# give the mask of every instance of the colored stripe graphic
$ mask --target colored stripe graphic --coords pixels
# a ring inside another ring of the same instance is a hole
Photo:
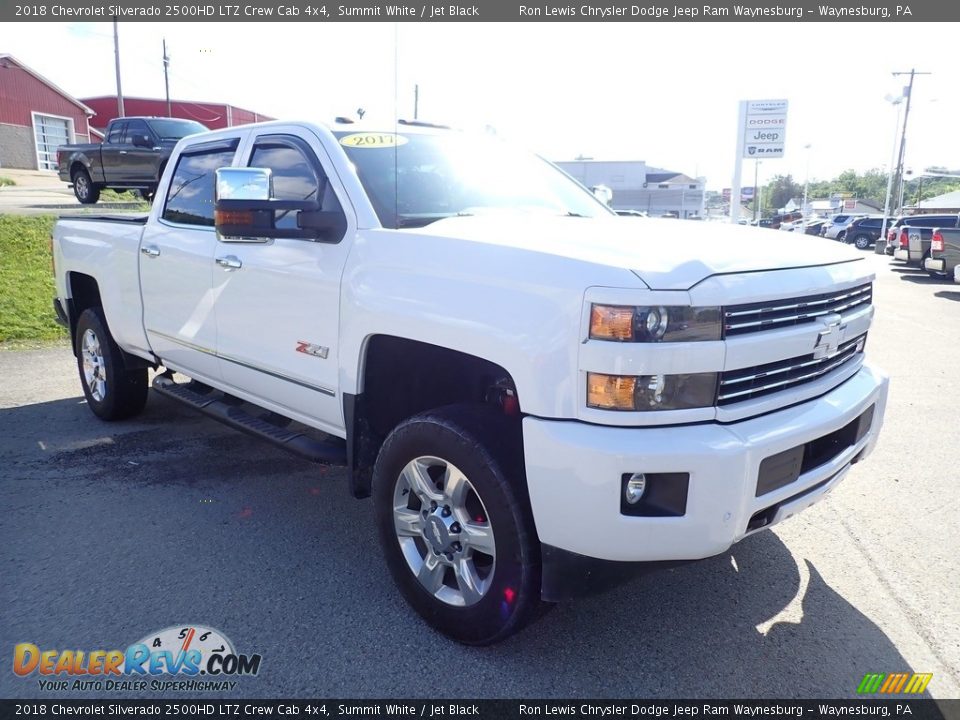
[[[886,676],[885,674],[880,674],[866,673],[857,690],[857,694],[871,694],[877,692],[882,682]]]
[[[932,679],[933,673],[918,674],[904,673],[866,673],[856,690],[857,694],[872,694],[876,693],[889,694],[920,694],[924,692]]]
[[[923,693],[932,679],[933,675],[931,672],[926,674],[914,674],[912,678],[903,692],[916,694]]]

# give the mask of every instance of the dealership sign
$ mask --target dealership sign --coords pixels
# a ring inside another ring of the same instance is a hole
[[[785,98],[778,100],[765,100],[745,101],[746,112],[742,113],[743,124],[740,130],[743,141],[743,157],[752,159],[783,158],[788,102]]]

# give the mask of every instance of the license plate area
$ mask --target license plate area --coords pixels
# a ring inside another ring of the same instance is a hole
[[[866,435],[872,423],[875,407],[872,405],[859,416],[838,430],[766,458],[760,463],[755,496],[760,497],[797,481],[800,476],[829,462],[845,450],[855,445]]]

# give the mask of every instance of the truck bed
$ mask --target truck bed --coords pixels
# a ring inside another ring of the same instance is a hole
[[[58,267],[70,268],[70,274],[86,275],[92,278],[110,278],[110,282],[99,282],[102,305],[111,332],[119,344],[147,355],[149,348],[142,324],[142,307],[139,282],[140,243],[148,216],[143,214],[127,215],[112,215],[66,216],[59,219],[54,229],[54,250]],[[72,297],[73,293],[66,286],[72,279],[64,276],[57,278],[57,292],[59,297]]]

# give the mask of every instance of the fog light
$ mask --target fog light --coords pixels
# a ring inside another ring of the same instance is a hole
[[[644,494],[646,487],[646,479],[643,473],[634,473],[627,481],[624,492],[626,502],[631,505],[634,505],[640,501]]]

